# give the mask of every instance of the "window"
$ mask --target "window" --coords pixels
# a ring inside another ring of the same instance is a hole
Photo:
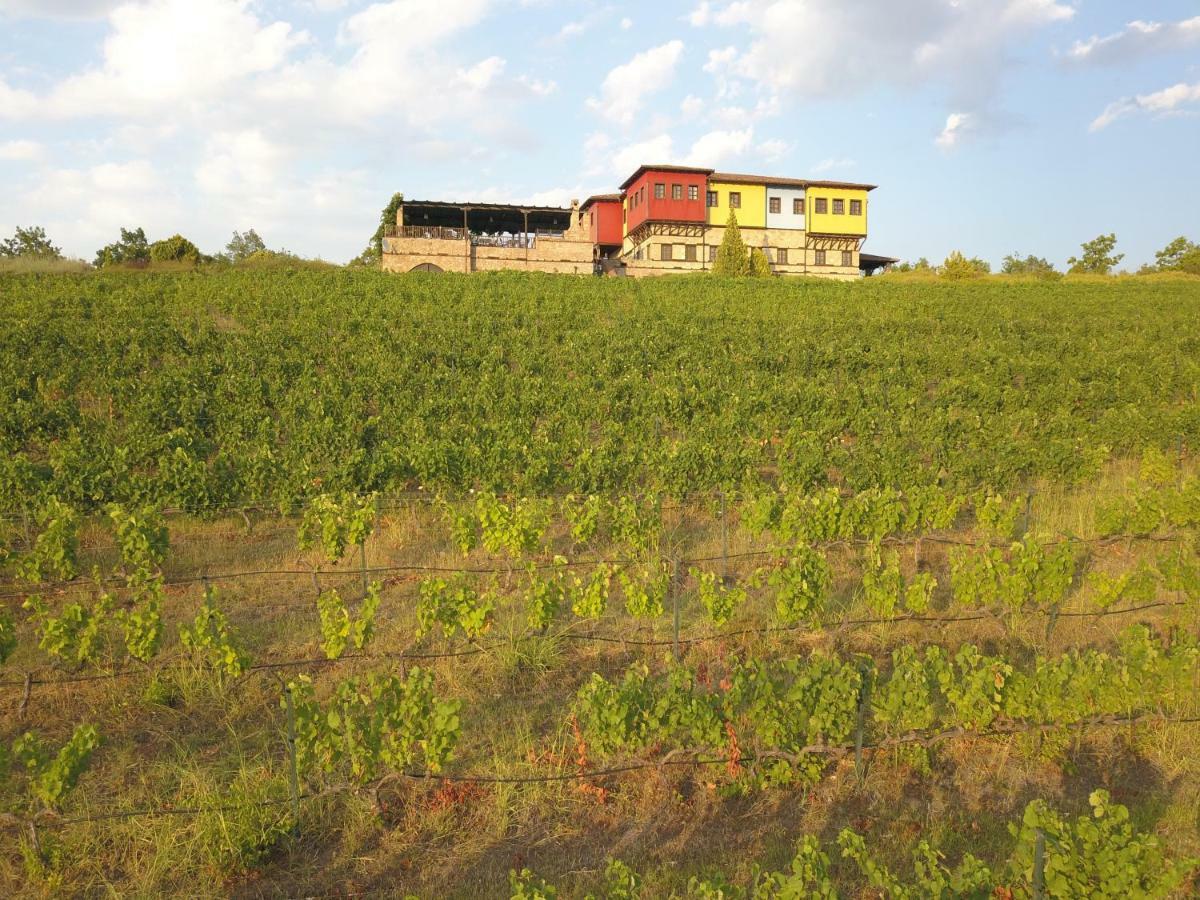
[[[850,215],[855,216],[861,216],[863,212],[862,200],[850,200]]]
[[[852,251],[843,250],[841,253],[841,265],[844,267],[853,267],[853,256]]]
[[[716,261],[718,247],[714,245],[710,245],[707,249],[708,249],[708,261],[711,263]]]
[[[654,187],[654,199],[665,199],[665,183],[656,183]]]
[[[729,204],[731,208],[736,209],[741,208],[741,196],[740,192],[733,192],[731,191],[729,195]]]
[[[688,185],[688,201],[697,201],[699,198],[699,189],[697,185]]]
[[[781,265],[788,265],[788,248],[779,248],[777,251],[777,262]]]
[[[689,244],[684,246],[684,260],[693,262],[697,260],[697,246],[695,245]]]
[[[772,214],[781,214],[781,198],[777,197],[769,197],[769,212]]]
[[[833,214],[838,215],[845,215],[845,201],[842,199],[833,199]]]
[[[681,184],[672,184],[672,200],[683,200],[683,188]]]
[[[804,198],[793,198],[793,215],[803,215],[805,212],[805,202]]]
[[[719,206],[719,197],[717,191],[707,191],[707,207],[711,208],[715,208]]]
[[[814,210],[816,214],[826,214],[828,211],[828,200],[825,198],[817,198],[815,201],[815,206]]]
[[[815,265],[820,266],[826,265],[826,250],[816,250],[814,254],[815,260]],[[819,204],[822,201],[818,201]]]
[[[671,261],[673,258],[673,245],[669,244],[661,244],[661,260],[666,261]]]

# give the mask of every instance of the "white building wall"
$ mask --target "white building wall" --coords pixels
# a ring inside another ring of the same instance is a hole
[[[795,199],[804,199],[805,193],[803,189],[792,189],[767,186],[767,228],[794,229],[803,230],[805,226],[805,218],[804,214],[797,215],[793,213]],[[780,213],[774,215],[770,211],[770,202],[773,197],[780,197]]]

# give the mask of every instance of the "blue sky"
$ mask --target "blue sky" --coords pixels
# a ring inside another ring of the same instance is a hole
[[[67,253],[89,258],[123,226],[144,226],[152,240],[180,231],[208,251],[220,250],[234,229],[257,228],[270,246],[342,262],[360,251],[393,190],[412,198],[560,203],[613,189],[641,162],[689,163],[736,171],[872,182],[868,251],[937,261],[955,248],[997,263],[1006,252],[1035,253],[1062,265],[1083,240],[1114,230],[1132,269],[1177,235],[1200,239],[1200,3],[1099,0],[727,0],[641,3],[521,0],[0,0],[0,235],[24,224],[43,224]]]

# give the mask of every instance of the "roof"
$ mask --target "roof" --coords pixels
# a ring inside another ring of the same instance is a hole
[[[874,264],[892,264],[899,263],[901,259],[866,253],[860,253],[860,262]]]
[[[810,187],[822,187],[871,191],[875,189],[877,185],[821,180],[798,179],[769,176],[714,172],[710,176],[714,181],[730,183],[764,185],[774,187],[803,189]]]
[[[460,202],[405,200],[402,206],[409,207],[416,206],[440,209],[465,209],[505,212],[527,212],[568,213],[572,212],[572,207],[557,207],[511,204],[502,204],[483,202]]]
[[[666,164],[662,165],[642,165],[620,185],[620,189],[624,191],[647,171],[675,172],[680,173],[711,175],[714,171],[709,168],[701,168]]]
[[[621,202],[623,196],[617,192],[610,194],[603,194],[593,195],[587,198],[580,208],[585,210],[590,206],[598,202]]]

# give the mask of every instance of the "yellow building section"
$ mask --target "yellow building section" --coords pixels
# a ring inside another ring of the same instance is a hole
[[[739,194],[740,201],[735,210],[738,226],[765,228],[767,212],[766,186],[761,184],[747,184],[725,183],[710,181],[706,190],[717,193],[717,205],[708,207],[708,224],[716,226],[724,226],[727,222],[730,209],[730,194]]]
[[[626,237],[628,234],[628,220],[629,198],[626,196],[622,198],[622,238]]]
[[[866,190],[810,186],[806,192],[806,231],[816,234],[839,234],[867,236],[867,194]],[[819,212],[819,207],[825,211]]]

